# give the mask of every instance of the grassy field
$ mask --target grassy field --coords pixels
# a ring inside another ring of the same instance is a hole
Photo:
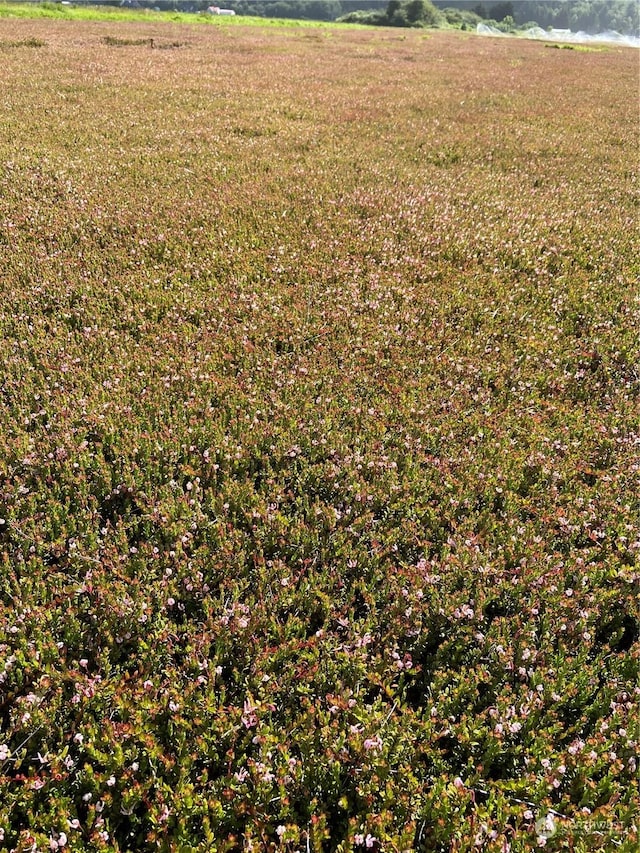
[[[14,2],[4,2],[0,0],[0,18],[19,19],[43,19],[61,21],[102,21],[106,23],[124,22],[129,23],[177,23],[202,24],[227,27],[232,26],[258,25],[262,27],[283,27],[344,28],[343,24],[308,20],[297,21],[290,19],[241,16],[219,18],[202,12],[194,13],[175,11],[161,11],[150,8],[121,7],[115,4],[111,6],[90,6],[83,0],[78,6],[72,3],[63,6],[60,1],[40,0],[18,0]]]
[[[637,53],[627,48],[578,53],[537,43],[422,32],[141,22],[2,19],[0,25],[0,845],[11,851],[423,851],[636,850],[638,820],[640,500],[640,312],[637,171]]]

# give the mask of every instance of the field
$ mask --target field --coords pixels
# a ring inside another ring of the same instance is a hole
[[[640,500],[640,320],[637,169],[637,53],[631,49],[560,50],[538,43],[419,31],[118,21],[0,20],[0,846],[10,851],[423,851],[636,850],[638,821]]]

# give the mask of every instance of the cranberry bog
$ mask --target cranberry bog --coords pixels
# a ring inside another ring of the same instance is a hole
[[[638,55],[633,49],[560,49],[539,43],[434,32],[324,27],[177,24],[149,22],[1,20],[0,120],[0,845],[11,851],[495,851],[636,849],[640,542],[640,304],[637,220]]]

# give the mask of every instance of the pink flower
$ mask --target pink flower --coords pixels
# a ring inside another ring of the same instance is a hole
[[[472,607],[468,604],[464,604],[461,608],[456,608],[453,615],[457,619],[464,619],[462,618],[473,619],[474,617],[474,611]]]
[[[269,770],[267,766],[260,762],[256,764],[256,769],[260,775],[261,780],[267,783],[271,782],[275,779],[275,775]]]
[[[377,734],[375,738],[371,738],[365,739],[363,745],[366,751],[374,750],[381,750],[382,746],[382,740]]]
[[[258,723],[258,717],[255,711],[255,708],[248,699],[244,701],[244,712],[241,718],[243,725],[248,729],[255,727]]]

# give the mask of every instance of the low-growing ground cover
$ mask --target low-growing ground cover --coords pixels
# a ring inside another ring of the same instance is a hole
[[[633,50],[551,51],[538,44],[390,31],[307,30],[90,22],[1,21],[0,246],[2,261],[0,419],[0,837],[7,850],[323,850],[635,850],[637,823],[640,306],[637,243],[637,56]]]

